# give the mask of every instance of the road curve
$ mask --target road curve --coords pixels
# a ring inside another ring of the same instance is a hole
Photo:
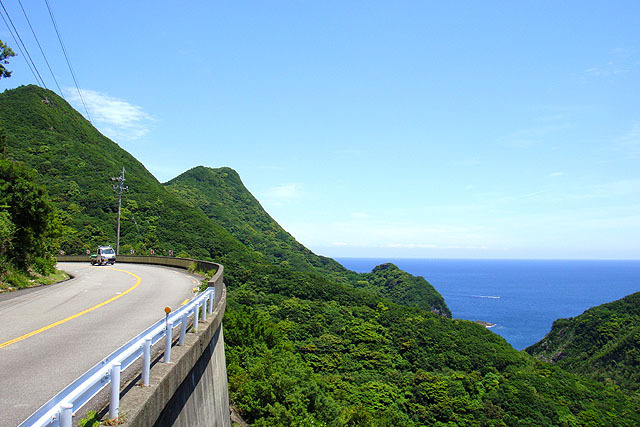
[[[75,278],[59,284],[0,295],[0,426],[16,426],[63,388],[130,339],[164,316],[164,306],[175,308],[194,296],[193,290],[199,283],[196,277],[183,270],[157,266],[118,263],[112,267],[91,266],[87,263],[61,263],[57,267],[69,273]]]

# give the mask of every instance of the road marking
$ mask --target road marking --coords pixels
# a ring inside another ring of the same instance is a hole
[[[188,298],[184,300],[181,304],[181,306],[183,306],[189,302],[189,299]]]
[[[137,280],[135,284],[125,291],[105,301],[90,308],[63,319],[39,329],[26,334],[19,337],[3,343],[0,343],[0,348],[2,348],[18,342],[30,337],[67,322],[99,308],[125,295],[139,286],[141,282],[141,278],[135,274],[128,271],[115,268],[108,268],[110,269],[126,273],[136,278]]]

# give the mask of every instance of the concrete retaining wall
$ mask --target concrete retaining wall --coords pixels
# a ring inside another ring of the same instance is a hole
[[[204,322],[200,322],[199,333],[188,333],[183,346],[174,346],[171,353],[172,362],[168,364],[159,362],[152,365],[149,387],[135,386],[124,386],[125,392],[121,392],[120,413],[125,422],[119,426],[162,427],[174,426],[179,427],[231,427],[228,393],[228,389],[222,320],[226,306],[226,288],[223,282],[224,267],[219,264],[196,260],[168,257],[142,256],[119,256],[117,262],[153,264],[185,268],[196,262],[199,270],[209,271],[215,268],[216,272],[208,284],[215,288],[215,302],[213,314]],[[89,262],[87,256],[61,256],[57,258],[61,262]]]

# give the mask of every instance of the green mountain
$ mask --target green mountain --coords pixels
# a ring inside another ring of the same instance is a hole
[[[122,211],[121,253],[134,249],[137,253],[148,254],[151,248],[159,254],[167,254],[169,250],[200,258],[214,258],[233,265],[239,262],[257,260],[258,256],[243,245],[221,226],[207,218],[203,213],[164,188],[133,156],[102,135],[64,100],[51,91],[31,85],[4,92],[0,97],[0,126],[7,129],[7,156],[23,162],[38,172],[52,199],[64,213],[64,223],[71,228],[71,233],[62,243],[62,250],[71,254],[93,250],[99,245],[112,244],[115,248],[117,203],[110,178],[119,175],[124,165],[129,191],[125,194]]]
[[[616,301],[591,308],[575,318],[559,319],[554,322],[551,331],[539,342],[525,349],[528,353],[539,359],[552,362],[569,371],[605,382],[613,382],[623,388],[638,392],[640,388],[640,291]]]
[[[209,184],[201,188],[178,178],[164,187],[131,155],[103,136],[56,94],[34,86],[25,86],[0,94],[0,127],[7,128],[7,155],[37,170],[39,182],[46,187],[69,230],[61,245],[67,253],[80,253],[99,244],[115,242],[116,200],[109,181],[125,166],[129,192],[124,195],[122,250],[174,252],[223,262],[229,292],[228,309],[224,322],[230,394],[236,407],[253,426],[323,425],[328,426],[517,426],[640,425],[640,399],[637,393],[622,393],[617,387],[582,377],[513,349],[505,340],[473,322],[451,319],[433,312],[446,313],[423,279],[414,278],[387,264],[364,276],[342,271],[339,266],[307,252],[279,230],[234,180],[229,170],[204,172]],[[224,212],[216,212],[214,198],[226,199]],[[223,186],[219,194],[209,193],[210,187]],[[412,295],[415,286],[429,291]],[[215,181],[217,172],[226,184]],[[280,253],[268,247],[275,242]]]
[[[201,210],[210,218],[224,227],[249,248],[263,255],[268,262],[299,271],[318,271],[338,279],[346,277],[348,271],[333,259],[316,255],[301,244],[278,224],[262,207],[258,201],[244,186],[237,172],[229,168],[214,169],[200,166],[187,171],[165,184],[171,190]]]
[[[443,297],[437,292],[433,286],[422,277],[416,277],[400,269],[392,263],[387,263],[375,267],[371,273],[360,275],[359,279],[356,283],[356,286],[373,292],[389,299],[399,304],[412,307],[417,307],[426,310],[431,311],[446,317],[451,317],[451,313],[445,302]]]
[[[221,168],[215,169],[199,166],[184,173],[168,182],[165,186],[191,205],[199,208],[211,219],[220,224],[235,237],[252,250],[257,251],[267,262],[289,269],[308,272],[317,272],[334,281],[342,283],[350,283],[355,286],[370,291],[401,305],[417,307],[451,317],[451,313],[441,295],[423,278],[413,276],[391,265],[377,266],[372,273],[360,275],[347,270],[333,259],[316,255],[297,241],[276,222],[262,207],[258,201],[245,187],[236,171],[229,168]]]

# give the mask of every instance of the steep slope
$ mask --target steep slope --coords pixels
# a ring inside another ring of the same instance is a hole
[[[219,225],[210,220],[200,211],[166,190],[133,156],[102,135],[65,101],[54,93],[30,84],[0,94],[0,126],[7,129],[7,154],[37,170],[52,198],[66,214],[65,223],[74,231],[62,243],[62,249],[69,254],[79,254],[108,243],[115,245],[117,202],[110,178],[119,175],[123,166],[126,170],[126,183],[130,188],[123,198],[121,241],[121,251],[126,252],[133,248],[138,253],[147,253],[153,248],[158,254],[167,254],[168,250],[202,258],[214,258],[223,262],[235,264],[244,261],[254,261],[259,258]]]
[[[318,271],[329,275],[337,279],[347,274],[347,270],[333,259],[316,255],[301,244],[278,224],[262,207],[258,201],[244,186],[237,172],[229,168],[214,169],[200,166],[187,171],[165,184],[165,186],[193,205],[201,209],[207,216],[223,226],[248,247],[262,254],[268,262],[301,271]]]
[[[357,286],[374,292],[399,304],[412,307],[417,307],[425,310],[432,311],[442,316],[451,317],[451,313],[445,302],[444,298],[440,294],[433,286],[422,277],[416,277],[400,269],[392,263],[387,263],[378,266],[373,269],[371,273],[361,274],[356,284]]]
[[[372,273],[362,275],[348,270],[332,259],[316,255],[297,241],[272,218],[243,184],[237,172],[229,168],[221,168],[215,169],[199,166],[184,173],[164,185],[192,205],[200,208],[210,218],[220,224],[243,243],[263,255],[268,262],[298,271],[318,272],[335,281],[354,285],[370,291],[399,304],[433,311],[444,316],[451,317],[451,313],[441,295],[423,278],[415,277],[389,264],[375,268]]]
[[[600,381],[612,381],[627,390],[640,391],[640,291],[616,301],[591,308],[575,318],[559,319],[555,321],[550,332],[539,342],[524,350],[538,359],[553,362],[570,372],[591,377]]]
[[[0,94],[0,125],[8,128],[8,154],[35,167],[58,205],[67,213],[66,222],[73,231],[64,242],[67,253],[77,253],[99,243],[114,242],[116,205],[109,178],[118,174],[124,164],[130,189],[125,198],[122,243],[138,250],[189,251],[192,256],[217,259],[226,265],[225,278],[229,287],[229,307],[224,323],[230,390],[233,399],[249,422],[257,426],[322,425],[340,426],[501,425],[603,425],[640,426],[640,400],[637,394],[623,394],[615,387],[578,377],[513,349],[503,339],[473,322],[449,319],[423,309],[398,305],[377,294],[390,291],[371,278],[372,292],[332,280],[327,275],[266,262],[267,255],[254,252],[193,204],[160,185],[138,161],[103,136],[54,93],[30,85]],[[383,276],[395,270],[387,266],[370,274]],[[405,298],[407,292],[402,292],[394,297]]]

